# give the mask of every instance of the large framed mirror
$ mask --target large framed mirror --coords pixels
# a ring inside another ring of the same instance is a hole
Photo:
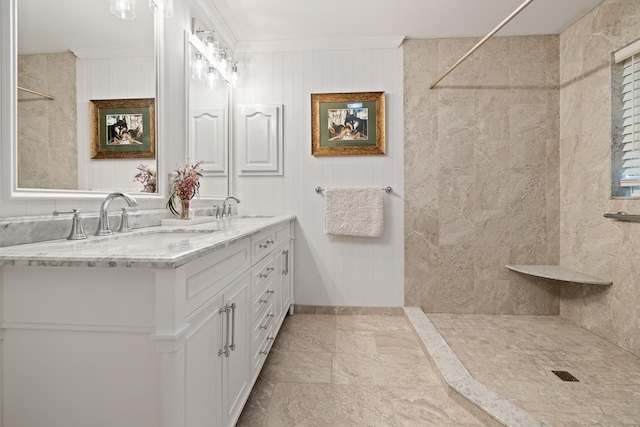
[[[104,192],[125,191],[151,197],[161,197],[158,191],[162,180],[156,180],[159,185],[149,186],[135,178],[142,167],[158,175],[161,139],[156,122],[159,100],[157,96],[159,48],[162,32],[163,20],[154,1],[137,1],[134,19],[123,19],[111,13],[109,0],[4,0],[2,26],[9,24],[10,34],[3,33],[3,60],[9,56],[10,76],[8,85],[12,95],[9,100],[3,100],[3,108],[11,109],[11,115],[3,114],[3,125],[7,119],[12,130],[3,144],[11,143],[11,151],[3,150],[3,166],[10,165],[10,197],[104,197]],[[90,104],[96,101],[112,101],[125,106],[138,99],[152,100],[152,108],[145,113],[126,108],[106,109],[100,119],[100,137],[106,145],[123,144],[112,149],[125,152],[119,156],[91,158],[92,135],[96,132],[90,121]],[[142,144],[143,136],[149,141],[150,134],[154,144],[152,157],[147,149],[144,156],[137,156],[135,148],[126,152],[124,145]],[[110,137],[127,133],[128,138]]]

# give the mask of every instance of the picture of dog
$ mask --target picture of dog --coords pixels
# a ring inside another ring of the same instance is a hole
[[[142,144],[142,114],[125,114],[123,115],[106,115],[107,127],[107,145],[141,144]]]
[[[357,109],[328,109],[328,136],[330,141],[363,140],[368,140],[367,124],[368,112],[368,108],[361,108]]]

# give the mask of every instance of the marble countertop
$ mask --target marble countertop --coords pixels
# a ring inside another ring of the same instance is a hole
[[[269,227],[287,222],[295,218],[292,214],[269,217],[234,217],[229,220],[221,220],[182,226],[156,226],[136,229],[131,233],[121,234],[115,233],[110,236],[89,236],[84,240],[72,241],[64,239],[2,247],[0,251],[0,265],[19,266],[109,267],[164,268],[175,268],[206,255]],[[141,244],[142,236],[160,233],[168,239],[154,239],[152,244]],[[180,233],[175,236],[190,236],[185,238],[170,239],[171,233]]]

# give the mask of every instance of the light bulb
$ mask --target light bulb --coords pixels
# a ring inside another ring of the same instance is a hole
[[[135,18],[135,0],[110,0],[110,12],[119,18],[127,20],[131,20]]]
[[[193,60],[192,67],[192,78],[198,81],[202,80],[204,77],[205,66],[204,61],[201,54],[199,53],[195,53],[195,59]]]
[[[230,76],[231,81],[231,85],[234,87],[236,86],[238,79],[238,65],[237,61],[235,62],[233,62],[231,69],[231,78]]]
[[[215,90],[217,83],[218,78],[216,69],[210,66],[207,73],[206,80],[207,87],[211,90]]]

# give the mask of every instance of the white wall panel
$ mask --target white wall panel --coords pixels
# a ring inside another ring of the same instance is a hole
[[[77,62],[78,135],[78,175],[79,189],[113,190],[139,192],[142,184],[133,182],[133,178],[138,172],[136,168],[140,163],[156,166],[156,159],[140,159],[94,160],[90,158],[89,100],[144,98],[155,98],[155,74],[154,57],[118,58],[86,59],[79,58]]]
[[[298,219],[296,234],[296,303],[308,305],[351,306],[403,306],[403,270],[404,253],[403,234],[403,156],[402,49],[368,49],[247,53],[240,57],[241,80],[236,91],[236,104],[284,104],[284,177],[239,177],[234,192],[243,201],[239,208],[244,213],[274,214],[294,212]],[[311,154],[311,122],[310,93],[359,92],[360,91],[386,91],[386,136],[387,154],[378,156],[348,156],[315,158]],[[385,196],[385,230],[383,236],[377,238],[324,236],[324,197],[315,193],[315,186],[377,186],[381,188],[388,185],[394,188],[393,194]]]

